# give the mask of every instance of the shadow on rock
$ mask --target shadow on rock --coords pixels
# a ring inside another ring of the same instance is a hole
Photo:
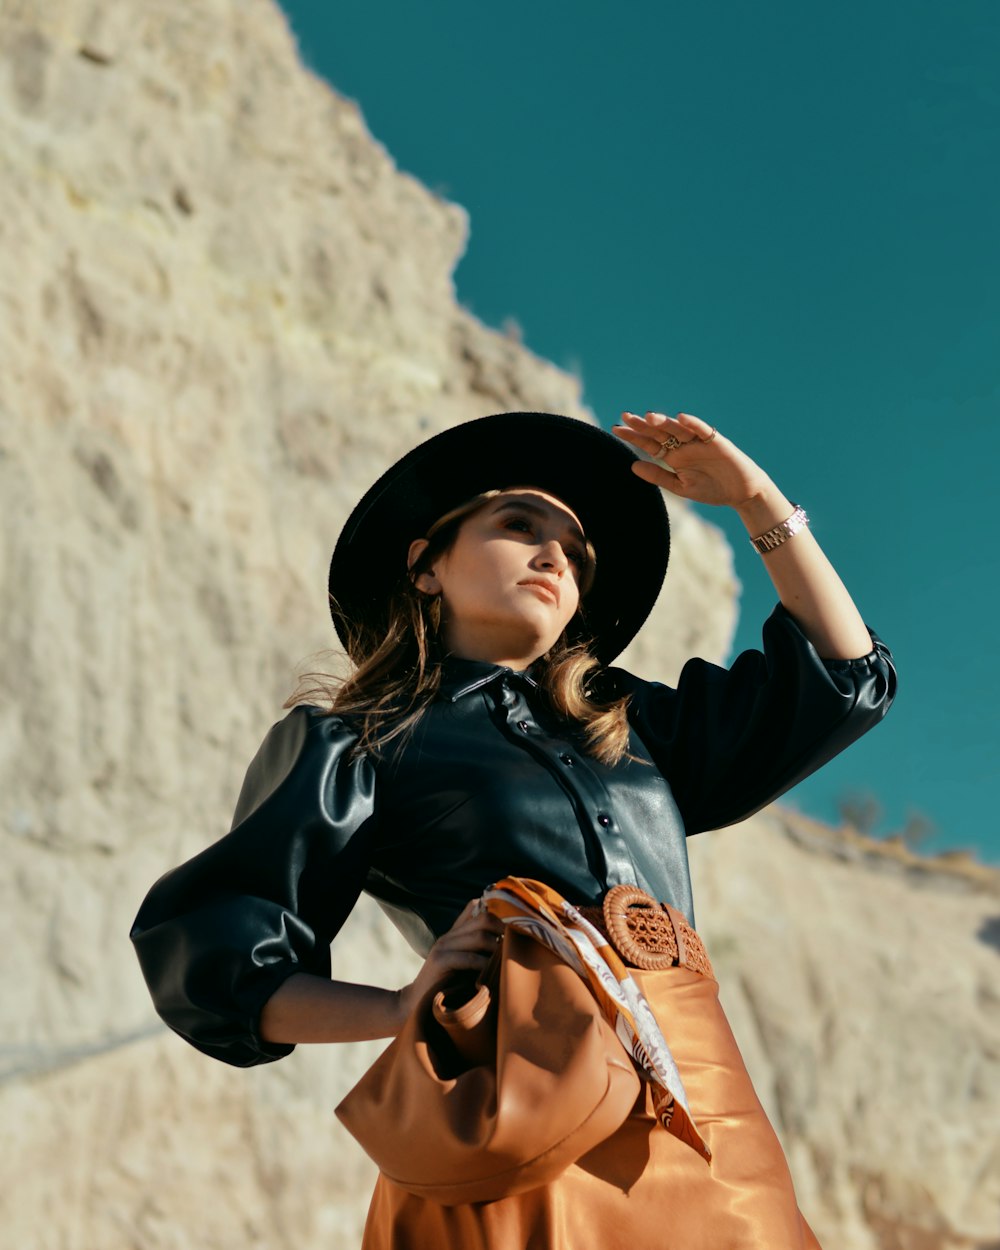
[[[1000,915],[985,920],[976,933],[977,938],[1000,953]]]

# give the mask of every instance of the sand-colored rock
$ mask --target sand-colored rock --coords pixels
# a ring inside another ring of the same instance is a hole
[[[879,1250],[993,1246],[1000,1237],[1000,905],[1000,873],[918,859],[776,809],[737,827],[700,836],[689,843],[701,928],[722,969],[722,997],[769,1114],[787,1148],[801,1200],[824,1246]]]
[[[5,1240],[27,1249],[357,1246],[371,1170],[330,1110],[378,1047],[312,1049],[253,1072],[232,1071],[187,1049],[155,1021],[125,934],[150,881],[226,829],[244,767],[292,686],[299,661],[333,642],[324,607],[326,560],[351,501],[394,458],[434,430],[493,410],[547,409],[586,418],[577,382],[457,306],[450,274],[466,240],[465,214],[402,173],[366,130],[358,109],[302,69],[281,13],[267,0],[207,0],[171,6],[136,0],[4,0],[0,14],[0,480],[5,522],[0,542],[0,764],[4,873],[0,880],[4,977],[0,1125]],[[763,815],[750,826],[699,840],[694,857],[701,918],[716,946],[734,1019],[791,1155],[810,1217],[844,1250],[987,1245],[996,1208],[996,913],[992,882],[934,870],[917,879],[873,869],[871,854]],[[732,635],[736,590],[729,552],[716,529],[674,507],[675,555],[664,597],[626,665],[669,681],[690,652],[721,659]],[[334,948],[339,975],[397,983],[411,975],[414,959],[372,906],[361,906]],[[781,881],[759,940],[745,926],[766,878]],[[761,948],[780,964],[780,976],[762,972]]]

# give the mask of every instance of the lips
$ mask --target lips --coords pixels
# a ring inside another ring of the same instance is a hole
[[[522,581],[519,585],[537,588],[545,593],[545,597],[558,606],[560,598],[559,587],[550,582],[537,579]]]

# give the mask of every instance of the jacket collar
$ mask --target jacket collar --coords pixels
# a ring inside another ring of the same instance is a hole
[[[503,677],[515,679],[535,690],[539,688],[538,683],[531,675],[531,669],[521,672],[508,667],[483,661],[465,659],[447,655],[442,664],[442,676],[438,696],[451,702],[455,702],[467,694]]]

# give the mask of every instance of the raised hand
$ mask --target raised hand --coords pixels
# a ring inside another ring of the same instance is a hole
[[[637,476],[683,498],[706,504],[740,508],[764,495],[773,485],[768,475],[730,440],[698,417],[683,412],[672,418],[661,413],[647,412],[643,417],[626,411],[622,416],[623,424],[614,426],[612,432],[638,450],[656,458],[659,464],[639,460],[632,467]]]
[[[642,416],[625,412],[622,425],[613,427],[614,433],[635,448],[657,458],[659,463],[638,461],[631,467],[638,476],[683,498],[707,504],[734,507],[751,537],[766,533],[788,517],[794,507],[762,469],[725,436],[694,415],[679,413],[674,419],[651,411]],[[870,654],[872,639],[845,587],[808,529],[803,529],[762,558],[784,606],[797,620],[823,659],[854,659]]]

